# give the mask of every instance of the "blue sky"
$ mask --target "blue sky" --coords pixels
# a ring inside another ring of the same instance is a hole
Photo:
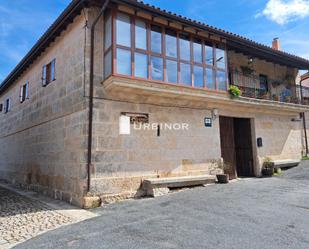
[[[223,0],[219,1],[213,0],[145,0],[145,2],[214,26],[236,33],[270,46],[273,37],[280,37],[283,50],[309,59],[309,0]],[[70,0],[0,0],[0,7],[0,83],[31,48],[44,32],[52,23],[66,6],[69,4]]]

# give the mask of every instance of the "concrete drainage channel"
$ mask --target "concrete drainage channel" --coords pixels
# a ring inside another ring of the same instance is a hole
[[[31,191],[18,190],[6,184],[0,184],[0,248],[3,249],[11,248],[16,245],[48,231],[67,225],[79,222],[97,216],[97,214],[81,209],[74,207],[62,201],[56,200],[43,196]]]

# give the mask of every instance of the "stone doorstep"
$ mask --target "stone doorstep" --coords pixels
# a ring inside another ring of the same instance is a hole
[[[161,178],[157,178],[145,179],[143,182],[143,188],[145,191],[147,196],[150,196],[155,197],[167,194],[169,192],[169,188],[175,188],[188,187],[199,186],[207,184],[215,183],[216,181],[216,177],[211,175],[204,175],[202,176],[193,176],[175,177]]]
[[[288,159],[284,160],[274,160],[275,168],[283,168],[294,167],[298,166],[298,165],[300,162],[300,160],[297,160]]]

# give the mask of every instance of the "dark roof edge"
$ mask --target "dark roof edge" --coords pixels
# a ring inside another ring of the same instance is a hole
[[[60,35],[61,31],[67,27],[80,12],[87,4],[89,0],[73,0],[66,8],[56,20],[48,29],[36,43],[31,49],[18,64],[4,80],[0,86],[0,94],[2,94],[12,82],[14,82],[20,75],[45,49],[50,43],[54,41],[56,37]]]
[[[306,73],[302,75],[301,76],[301,80],[304,80],[309,79],[309,72]]]

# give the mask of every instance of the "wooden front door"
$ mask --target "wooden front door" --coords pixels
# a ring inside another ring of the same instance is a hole
[[[237,177],[236,172],[236,156],[235,149],[234,128],[234,119],[230,117],[222,117],[221,115],[219,119],[220,129],[221,152],[221,155],[224,161],[225,167],[226,165],[225,172],[225,173],[230,175],[230,179],[234,179]]]
[[[236,163],[237,176],[249,177],[254,176],[253,167],[253,157],[252,142],[251,125],[251,121],[250,119],[242,118],[234,118],[234,137],[235,141]]]

